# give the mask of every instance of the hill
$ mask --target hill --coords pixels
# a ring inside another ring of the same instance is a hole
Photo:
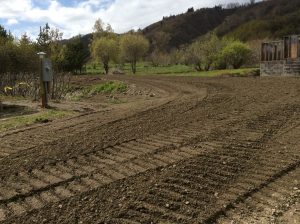
[[[216,28],[216,31],[219,36],[229,36],[245,41],[257,39],[272,38],[281,38],[282,36],[300,33],[300,0],[269,0],[271,1],[266,1],[245,7],[239,8],[235,13],[228,17],[226,19],[220,26]]]
[[[237,9],[224,9],[221,7],[217,6],[213,8],[207,8],[199,9],[195,11],[193,8],[189,9],[186,13],[182,14],[176,16],[164,17],[162,21],[157,22],[147,27],[142,31],[145,36],[149,39],[152,45],[164,45],[160,42],[165,42],[165,49],[169,50],[173,48],[177,48],[182,45],[190,43],[196,38],[203,35],[221,25],[225,18],[233,14]]]
[[[142,31],[149,39],[153,48],[159,46],[159,42],[164,42],[165,46],[163,50],[169,50],[189,43],[208,32],[216,31],[217,35],[221,37],[226,36],[233,37],[244,41],[268,38],[280,38],[285,35],[300,33],[300,0],[270,0],[229,9],[225,9],[221,7],[207,8],[197,10],[189,9],[186,13],[175,16],[166,17],[162,20],[147,27]]]

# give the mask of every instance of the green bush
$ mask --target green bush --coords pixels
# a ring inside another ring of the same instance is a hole
[[[239,41],[234,41],[225,46],[221,53],[221,59],[223,59],[226,63],[227,67],[230,66],[228,67],[232,66],[234,69],[238,69],[239,68],[246,63],[250,56],[251,51],[248,45]]]

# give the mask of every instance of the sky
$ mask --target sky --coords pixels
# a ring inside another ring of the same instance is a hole
[[[100,18],[104,23],[110,23],[116,33],[123,33],[132,29],[143,28],[151,24],[160,20],[165,16],[174,15],[187,11],[187,8],[194,7],[195,9],[205,7],[212,7],[220,4],[225,5],[231,2],[247,3],[250,0],[0,0],[0,24],[10,31],[18,37],[25,33],[34,39],[38,35],[39,27],[49,23],[51,28],[57,28],[64,34],[63,38],[68,38],[80,34],[86,34],[91,32],[96,19]]]

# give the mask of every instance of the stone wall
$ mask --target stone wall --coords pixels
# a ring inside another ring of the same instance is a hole
[[[284,73],[284,75],[291,76],[300,76],[300,61],[299,59],[297,60],[287,60],[285,64]]]
[[[261,74],[261,76],[300,76],[300,60],[283,60],[279,61],[271,61],[261,62],[260,68]]]
[[[283,61],[271,61],[261,62],[260,70],[261,72],[261,76],[282,76],[284,73],[285,61],[281,60]]]

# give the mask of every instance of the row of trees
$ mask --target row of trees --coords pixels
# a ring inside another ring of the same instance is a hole
[[[0,25],[0,60],[1,64],[0,69],[0,73],[9,72],[13,73],[24,72],[37,72],[38,60],[36,53],[40,51],[46,52],[48,57],[52,59],[54,67],[57,72],[81,72],[82,68],[89,58],[89,52],[83,44],[81,40],[81,36],[77,36],[66,42],[65,43],[62,39],[63,34],[57,29],[51,29],[47,23],[45,26],[40,28],[40,32],[36,41],[31,40],[25,33],[20,39],[15,38]]]
[[[102,28],[105,27],[100,19],[95,22],[94,29],[93,40],[91,46],[91,50],[94,60],[98,61],[102,63],[106,74],[108,74],[110,62],[120,63],[124,63],[126,62],[130,63],[132,71],[135,75],[137,62],[148,52],[149,46],[149,42],[145,37],[140,34],[132,32],[121,36],[121,37],[117,36],[113,31],[110,25],[107,25],[106,29]]]
[[[237,40],[226,38],[219,38],[213,32],[201,37],[188,46],[168,52],[164,51],[164,45],[169,41],[170,37],[162,32],[158,32],[154,39],[156,48],[149,54],[149,41],[140,33],[132,32],[122,35],[115,34],[112,28],[109,24],[106,25],[99,19],[95,22],[92,40],[89,46],[85,45],[80,35],[67,41],[62,40],[62,33],[57,29],[50,29],[47,23],[43,28],[40,28],[40,33],[36,41],[32,41],[25,33],[19,40],[13,38],[12,35],[0,26],[0,59],[1,63],[0,68],[0,73],[11,72],[9,73],[24,72],[36,72],[38,67],[36,52],[43,51],[51,58],[56,72],[64,72],[81,73],[85,64],[90,61],[91,55],[93,60],[102,64],[106,74],[109,72],[111,62],[119,64],[130,63],[132,72],[136,73],[137,61],[147,55],[145,59],[152,62],[153,66],[176,64],[181,64],[192,65],[198,71],[203,70],[233,68],[239,68],[251,59],[253,55],[248,45]]]
[[[238,40],[227,38],[219,38],[213,32],[201,37],[189,45],[180,49],[175,49],[169,53],[164,50],[163,45],[167,40],[167,36],[162,34],[161,34],[155,39],[157,43],[155,49],[152,49],[152,53],[149,54],[149,42],[141,34],[135,33],[129,33],[120,37],[117,36],[108,30],[101,30],[102,34],[100,36],[98,31],[94,33],[98,36],[94,38],[91,47],[92,54],[94,59],[100,61],[103,65],[104,69],[108,74],[109,66],[109,62],[121,63],[128,62],[131,64],[132,72],[136,74],[136,62],[146,54],[145,60],[152,62],[152,66],[165,66],[173,64],[184,64],[193,66],[198,71],[205,70],[233,68],[236,69],[246,64],[249,65],[256,65],[259,61],[259,48],[249,47],[249,45]],[[257,46],[261,46],[259,42]]]
[[[173,50],[169,53],[161,50],[159,48],[155,49],[149,57],[149,61],[151,61],[153,66],[177,64],[181,64],[190,65],[194,67],[197,71],[217,69],[235,68],[239,68],[244,65],[254,65],[258,64],[259,60],[259,48],[254,48],[253,45],[260,46],[260,43],[253,43],[250,49],[249,45],[238,40],[227,38],[221,38],[217,37],[214,33],[210,33],[206,35],[201,37],[195,41],[191,44],[180,49]]]
[[[197,71],[203,70],[232,68],[236,69],[241,67],[243,65],[249,60],[251,55],[251,51],[248,45],[238,40],[229,39],[225,38],[221,39],[214,34],[210,33],[202,37],[189,46],[185,51],[185,59],[187,64],[192,64]]]

